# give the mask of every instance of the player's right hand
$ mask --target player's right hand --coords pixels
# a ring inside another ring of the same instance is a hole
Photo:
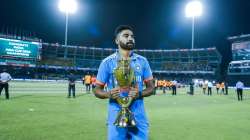
[[[113,99],[117,99],[119,96],[120,92],[120,88],[114,88],[110,90],[109,93],[109,98]]]

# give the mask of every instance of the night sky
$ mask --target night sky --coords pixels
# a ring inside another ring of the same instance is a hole
[[[74,15],[70,15],[69,20],[68,44],[75,45],[96,45],[97,47],[114,48],[116,47],[113,42],[115,28],[121,24],[131,25],[135,29],[136,43],[136,48],[141,49],[166,49],[191,48],[191,19],[185,18],[185,6],[188,0],[78,0],[79,5],[78,10]],[[230,44],[226,37],[250,33],[250,17],[249,13],[250,5],[250,0],[202,0],[204,8],[202,17],[196,18],[195,29],[195,48],[204,48],[216,46],[223,56],[222,66],[227,64],[231,59]],[[26,34],[30,32],[40,38],[45,42],[56,43],[54,42],[64,43],[65,19],[65,15],[58,10],[58,0],[1,0],[0,9],[0,32],[6,32],[6,28],[10,31],[17,33],[21,32]]]

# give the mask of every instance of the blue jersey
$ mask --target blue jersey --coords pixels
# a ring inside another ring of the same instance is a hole
[[[120,58],[120,57],[118,52],[117,52],[104,59],[100,65],[97,76],[97,83],[102,84],[102,85],[107,84],[107,86],[109,90],[113,88],[116,83],[113,72],[116,67],[117,67],[117,63]],[[136,83],[138,86],[139,92],[142,92],[143,88],[144,81],[153,79],[151,70],[148,62],[146,58],[137,54],[133,53],[132,52],[130,56],[131,62],[130,66],[134,71],[134,72]],[[133,113],[137,124],[144,124],[148,125],[148,121],[145,113],[144,106],[143,98],[139,99],[137,99],[133,101],[130,107],[130,109]],[[120,110],[120,106],[116,103],[118,102],[112,101],[110,98],[108,109],[108,118],[107,123],[111,125],[112,124],[114,123],[119,110]]]

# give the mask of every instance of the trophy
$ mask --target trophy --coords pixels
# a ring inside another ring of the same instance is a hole
[[[135,85],[132,85],[135,83],[134,76],[134,71],[130,66],[130,59],[127,60],[120,60],[119,59],[117,68],[114,71],[114,75],[117,81],[117,83],[120,89],[120,95],[116,100],[119,105],[120,105],[121,109],[118,114],[116,119],[114,123],[117,127],[134,127],[136,124],[133,114],[129,109],[129,107],[132,102],[132,98],[127,96],[129,92],[131,87]]]

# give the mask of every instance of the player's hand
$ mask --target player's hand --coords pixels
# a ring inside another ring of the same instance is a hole
[[[109,94],[109,98],[113,99],[117,99],[119,96],[120,92],[120,88],[114,88],[110,90],[108,94]]]
[[[138,98],[139,96],[139,92],[138,88],[131,87],[129,92],[128,96],[133,98],[134,99]]]

